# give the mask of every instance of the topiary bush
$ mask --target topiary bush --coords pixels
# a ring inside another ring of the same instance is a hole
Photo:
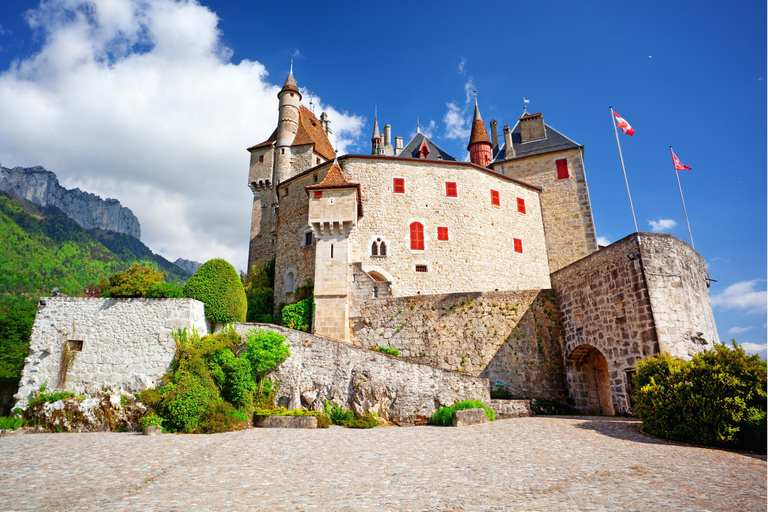
[[[222,259],[212,259],[202,265],[186,283],[183,290],[186,297],[196,299],[204,303],[206,318],[214,324],[224,324],[234,322],[244,322],[246,318],[247,304],[246,297],[242,282],[233,266]]]
[[[430,419],[430,423],[434,425],[445,426],[453,426],[454,413],[457,411],[476,408],[483,408],[490,422],[491,421],[495,421],[496,417],[495,412],[489,408],[480,400],[468,400],[459,402],[449,407],[443,407],[436,411]]]
[[[718,343],[713,349],[696,355],[689,362],[665,355],[658,355],[638,363],[633,396],[635,409],[643,422],[644,429],[650,434],[669,439],[703,445],[746,449],[766,453],[766,363],[756,355],[747,356],[743,349],[733,339],[733,349]]]

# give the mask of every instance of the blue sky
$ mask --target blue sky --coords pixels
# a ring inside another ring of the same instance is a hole
[[[689,240],[669,151],[671,144],[680,159],[694,169],[680,174],[696,247],[709,264],[715,315],[721,339],[735,338],[765,356],[766,330],[766,11],[765,2],[492,2],[446,2],[390,3],[383,9],[360,3],[263,2],[208,1],[197,4],[167,0],[54,0],[3,2],[0,11],[0,161],[5,167],[42,165],[58,174],[63,184],[118,198],[135,212],[142,223],[144,242],[167,256],[202,260],[222,255],[243,269],[247,252],[250,194],[246,186],[248,155],[244,148],[265,139],[276,125],[276,91],[285,79],[291,57],[298,83],[318,106],[330,112],[337,145],[347,153],[368,152],[374,106],[378,106],[380,124],[392,124],[393,136],[411,137],[418,117],[424,132],[447,151],[463,160],[472,112],[471,90],[476,87],[483,120],[513,125],[522,112],[522,97],[530,99],[529,112],[543,111],[546,122],[585,147],[586,164],[597,234],[613,242],[634,231],[608,107],[612,105],[636,130],[634,137],[619,134],[640,231],[661,230]]]

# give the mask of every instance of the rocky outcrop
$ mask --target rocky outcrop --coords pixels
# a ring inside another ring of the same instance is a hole
[[[173,263],[175,265],[179,267],[190,274],[194,274],[199,268],[202,264],[197,262],[181,258],[177,258]]]
[[[113,431],[132,431],[137,429],[139,420],[146,414],[147,408],[131,394],[123,394],[119,392],[101,392],[91,396],[64,399],[48,403],[41,403],[27,408],[23,414],[27,421],[47,430],[55,432],[90,432]]]
[[[55,206],[85,229],[98,229],[126,234],[140,239],[141,234],[140,223],[131,210],[120,205],[118,200],[109,198],[105,200],[94,194],[82,191],[78,188],[68,190],[60,185],[55,174],[39,166],[30,168],[16,167],[11,169],[0,166],[0,190],[11,193],[41,207]]]

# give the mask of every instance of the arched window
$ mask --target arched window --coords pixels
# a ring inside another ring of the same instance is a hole
[[[372,241],[371,251],[371,255],[374,256],[378,256],[378,246],[376,241],[374,241],[373,243]]]
[[[386,256],[387,254],[387,247],[385,242],[383,241],[382,241],[379,248],[379,254],[382,256]]]
[[[285,294],[293,293],[295,281],[295,277],[292,271],[286,273],[284,280],[284,290]]]
[[[387,250],[386,243],[379,237],[372,241],[371,248],[371,256],[381,257],[385,257],[387,254]]]
[[[410,224],[410,242],[411,250],[424,250],[424,232],[423,225],[418,222],[414,222]]]

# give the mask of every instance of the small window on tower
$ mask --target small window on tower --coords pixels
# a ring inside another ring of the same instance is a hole
[[[404,194],[405,192],[405,179],[403,178],[393,178],[393,192],[399,194]]]
[[[415,265],[415,271],[418,272],[424,272],[424,273],[428,272],[428,270],[427,265]]]
[[[259,163],[263,163],[264,161],[264,155],[260,155],[259,159]]]
[[[323,192],[321,191],[315,191],[314,194],[314,198],[317,199],[322,198],[323,194]]]
[[[378,256],[378,245],[376,241],[374,241],[373,243],[372,241],[371,251],[371,255],[374,256]]]
[[[522,198],[517,198],[517,206],[518,212],[524,214],[526,213],[525,200]]]
[[[449,197],[457,197],[457,186],[456,182],[447,182],[445,183],[446,191],[446,196]]]
[[[310,232],[305,233],[305,238],[304,243],[305,241],[305,246],[311,246],[313,242],[313,234],[310,230]]]
[[[491,204],[494,206],[500,206],[500,200],[499,191],[495,190],[491,190]]]
[[[316,160],[316,165],[319,165],[321,162],[319,157],[317,157]]]
[[[519,253],[523,253],[522,241],[521,239],[515,238],[514,239],[514,251]]]
[[[448,228],[446,227],[437,227],[437,235],[438,241],[448,241],[449,239],[448,232]]]
[[[567,159],[556,159],[557,179],[565,179],[569,178],[568,162]]]

